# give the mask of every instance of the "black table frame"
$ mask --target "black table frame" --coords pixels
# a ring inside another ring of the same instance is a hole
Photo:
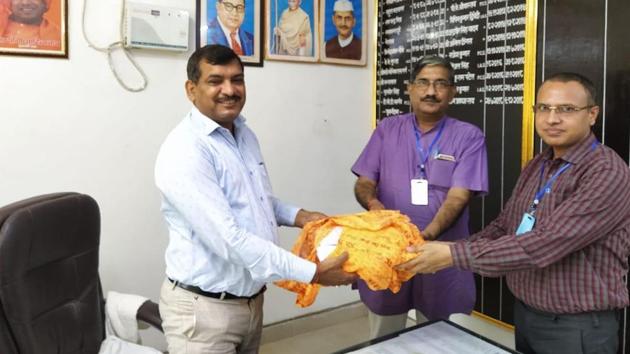
[[[510,353],[517,354],[520,352],[515,351],[470,330],[448,320],[433,320],[416,325],[393,333],[360,343],[333,353],[331,354],[342,354],[354,351],[397,337],[401,334],[439,322],[444,322],[456,328],[484,341]]]

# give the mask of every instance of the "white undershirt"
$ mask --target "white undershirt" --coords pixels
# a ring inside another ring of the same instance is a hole
[[[346,39],[342,39],[341,36],[338,36],[338,41],[341,47],[345,47],[349,45],[352,42],[353,38],[353,33],[351,33],[351,35]]]

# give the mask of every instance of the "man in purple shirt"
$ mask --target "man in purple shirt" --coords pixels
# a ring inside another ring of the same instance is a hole
[[[358,202],[367,210],[390,209],[399,210],[410,217],[422,232],[424,238],[430,240],[454,241],[468,236],[468,202],[473,195],[487,193],[487,157],[483,133],[476,126],[448,117],[445,113],[456,92],[453,69],[449,62],[442,58],[432,56],[423,58],[414,68],[408,88],[413,113],[386,118],[379,124],[362,153],[352,168],[358,179],[355,185],[355,194]],[[373,338],[404,328],[409,310],[415,308],[417,318],[421,318],[420,313],[430,320],[447,318],[451,313],[470,313],[475,303],[474,279],[471,272],[451,268],[432,274],[416,276],[402,285],[401,290],[395,294],[390,291],[371,291],[363,281],[358,282],[361,299],[369,309],[370,329]]]
[[[586,78],[576,73],[561,73],[549,77],[540,87],[534,108],[536,131],[549,148],[537,156],[523,169],[510,199],[497,219],[467,241],[454,243],[432,242],[409,250],[421,252],[419,256],[400,267],[421,273],[431,273],[452,266],[458,269],[472,270],[486,276],[506,276],[507,284],[517,299],[515,306],[516,349],[523,353],[617,353],[618,344],[619,310],[629,305],[626,281],[630,248],[630,173],[626,163],[611,149],[598,143],[591,130],[599,113],[594,85]]]

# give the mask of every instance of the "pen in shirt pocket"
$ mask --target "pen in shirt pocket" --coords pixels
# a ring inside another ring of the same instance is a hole
[[[435,157],[436,160],[441,160],[455,162],[456,160],[454,156],[446,154],[440,153],[441,154],[437,154]]]

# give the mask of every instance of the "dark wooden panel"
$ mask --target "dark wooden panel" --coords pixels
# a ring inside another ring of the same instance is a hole
[[[630,329],[629,323],[630,317],[629,319],[630,314],[627,307],[620,312],[620,319],[619,336],[620,340],[619,345],[619,353],[630,354]],[[626,280],[627,287],[630,293],[630,283]]]
[[[546,17],[546,35],[542,42],[538,43],[539,51],[544,43],[544,71],[545,77],[554,73],[567,71],[578,72],[586,76],[594,82],[596,88],[601,93],[603,88],[604,66],[605,5],[605,1],[579,0],[547,0]],[[593,129],[596,135],[601,139],[602,125],[600,119]],[[597,102],[601,102],[601,96]]]
[[[630,2],[626,0],[608,0],[608,22],[606,80],[606,94],[605,106],[606,110],[605,139],[605,144],[611,147],[628,163],[629,159],[630,141],[629,137],[630,129],[630,43],[628,22],[630,18]]]
[[[500,278],[502,279],[501,298],[502,299],[501,304],[501,316],[500,320],[506,323],[514,324],[514,318],[513,313],[515,298],[511,291],[509,289],[506,283],[505,278]]]
[[[483,306],[483,313],[487,315],[496,319],[500,319],[501,305],[501,278],[492,278],[484,277],[483,282],[483,294],[481,299]]]
[[[630,159],[630,46],[630,41],[628,37],[628,19],[630,19],[630,3],[626,0],[608,0],[608,7],[607,37],[606,84],[605,111],[605,144],[614,149],[627,163]],[[628,312],[627,308],[621,312],[620,330],[620,353],[630,354],[630,336]]]

